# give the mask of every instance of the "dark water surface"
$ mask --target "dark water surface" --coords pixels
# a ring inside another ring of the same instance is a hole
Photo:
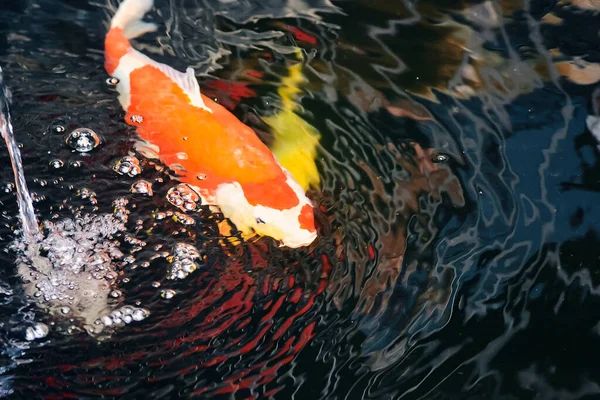
[[[160,0],[149,18],[159,23],[161,30],[138,41],[138,49],[177,68],[195,67],[204,92],[226,106],[269,141],[270,131],[261,118],[277,112],[277,89],[299,45],[305,53],[301,116],[322,133],[318,164],[322,187],[309,193],[318,208],[319,240],[310,249],[282,250],[266,239],[236,247],[221,240],[211,212],[190,213],[191,226],[159,213],[176,212],[165,196],[176,183],[167,169],[135,152],[136,133],[122,121],[123,113],[103,68],[103,41],[110,12],[103,0],[3,0],[0,4],[0,61],[13,94],[12,115],[39,221],[59,220],[87,213],[128,213],[124,231],[115,237],[124,256],[117,262],[117,292],[110,306],[137,305],[150,311],[150,317],[95,338],[64,318],[51,317],[25,295],[10,247],[19,224],[8,154],[0,151],[2,220],[0,234],[3,247],[0,275],[0,391],[9,399],[121,398],[434,399],[600,399],[600,248],[599,225],[600,153],[585,120],[594,111],[594,91],[600,78],[600,14],[569,3],[592,7],[595,1],[505,0],[501,1],[273,0]],[[194,245],[203,255],[201,267],[182,280],[167,280],[167,268],[175,246],[184,243]],[[72,152],[58,128],[90,127],[101,135],[102,145],[87,154]],[[132,154],[141,161],[142,173],[134,178],[114,172],[115,161]],[[47,338],[26,342],[24,329],[41,320],[51,328]],[[130,192],[131,185],[142,179],[153,183],[153,196]]]

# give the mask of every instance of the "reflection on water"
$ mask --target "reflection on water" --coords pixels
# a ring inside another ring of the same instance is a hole
[[[599,61],[598,13],[594,2],[530,0],[397,2],[348,0],[199,1],[161,0],[151,17],[162,29],[138,42],[138,48],[179,69],[195,66],[205,93],[233,111],[271,145],[278,139],[271,117],[286,107],[280,96],[292,66],[297,64],[296,45],[305,53],[295,113],[321,135],[317,158],[321,186],[308,192],[316,204],[320,238],[313,249],[283,250],[266,239],[237,245],[235,238],[221,236],[222,216],[204,209],[186,213],[170,204],[167,196],[178,183],[170,170],[137,152],[141,143],[122,121],[122,112],[101,65],[105,22],[116,4],[62,0],[27,0],[0,4],[0,59],[14,94],[13,119],[22,147],[24,166],[39,220],[58,221],[78,215],[116,214],[127,217],[114,245],[122,254],[114,263],[118,293],[106,302],[111,310],[133,307],[149,311],[145,320],[121,326],[100,342],[85,333],[60,329],[60,322],[28,301],[14,266],[1,270],[0,300],[3,315],[0,390],[11,398],[29,398],[34,394],[51,399],[99,395],[132,398],[217,397],[262,398],[582,398],[599,396],[596,344],[599,331],[597,198],[600,154],[597,141]],[[0,235],[5,246],[13,241],[18,212],[8,166],[2,175],[3,222]],[[103,146],[82,154],[65,145],[64,134],[84,126],[100,134]],[[28,343],[23,330],[40,321],[50,326],[48,337]],[[15,254],[3,253],[4,265],[15,266]],[[181,260],[193,253],[193,268]],[[2,151],[0,163],[9,166],[8,156]]]

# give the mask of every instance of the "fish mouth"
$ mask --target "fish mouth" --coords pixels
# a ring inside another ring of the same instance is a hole
[[[314,242],[317,237],[317,232],[315,231],[301,230],[301,234],[299,234],[287,237],[281,240],[283,245],[284,246],[290,248],[299,248],[308,246]]]

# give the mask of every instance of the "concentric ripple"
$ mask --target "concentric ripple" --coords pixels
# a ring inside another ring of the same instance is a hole
[[[304,80],[298,89],[298,115],[322,134],[317,160],[322,184],[308,193],[315,204],[319,238],[311,248],[287,250],[266,239],[243,241],[217,210],[201,205],[195,193],[152,157],[152,151],[124,122],[113,84],[102,71],[103,21],[115,4],[50,0],[0,3],[0,58],[13,94],[13,120],[38,218],[56,229],[40,257],[80,265],[97,256],[98,276],[109,284],[98,311],[86,320],[60,303],[49,312],[23,284],[12,253],[1,253],[4,269],[0,270],[0,394],[9,398],[261,398],[302,399],[593,398],[600,393],[597,369],[598,309],[598,178],[600,156],[594,122],[597,117],[598,15],[589,2],[501,1],[238,1],[159,1],[150,16],[162,29],[135,44],[154,58],[179,68],[195,66],[204,93],[234,112],[270,144],[275,134],[262,119],[283,109],[277,91],[290,66],[301,62]],[[7,173],[2,175],[0,240],[7,246],[19,238],[14,188]],[[102,332],[88,332],[77,326],[103,326]],[[7,154],[0,153],[0,163],[8,166]],[[86,252],[76,252],[85,236]],[[294,49],[302,48],[302,62]]]

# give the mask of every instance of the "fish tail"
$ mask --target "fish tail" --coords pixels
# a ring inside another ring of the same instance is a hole
[[[124,0],[119,6],[117,11],[111,21],[110,29],[106,37],[105,44],[105,67],[108,73],[112,74],[119,65],[119,61],[131,48],[129,40],[150,32],[154,31],[158,28],[154,23],[150,23],[142,21],[143,17],[153,6],[154,0]]]
[[[316,163],[317,153],[321,135],[315,128],[299,116],[296,112],[298,108],[297,97],[301,91],[300,86],[305,80],[302,70],[302,62],[290,66],[288,76],[282,79],[282,84],[278,91],[281,98],[282,107],[276,115],[264,118],[267,123],[273,129],[274,139],[271,149],[281,165],[289,171],[297,182],[306,190],[312,186],[317,187],[321,181]],[[302,53],[298,50],[295,55],[302,61]]]
[[[120,28],[123,32],[123,36],[127,39],[132,39],[143,35],[143,34],[155,31],[157,27],[154,23],[150,23],[142,21],[143,17],[150,11],[154,4],[154,0],[124,0],[119,6],[117,11],[111,21],[111,28]]]

